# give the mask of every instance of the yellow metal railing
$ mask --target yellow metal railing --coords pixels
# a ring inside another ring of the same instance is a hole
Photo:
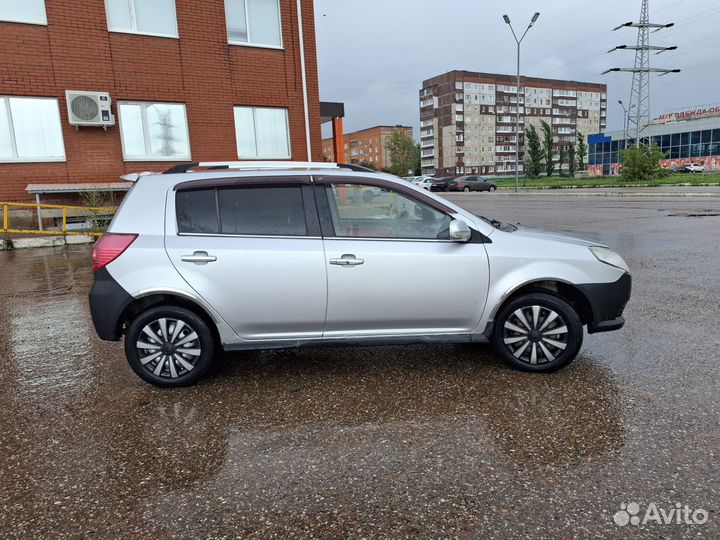
[[[118,207],[87,207],[81,206],[26,203],[0,202],[3,213],[2,227],[0,233],[13,234],[45,235],[64,236],[70,235],[83,236],[100,236],[104,233],[92,229],[86,230],[67,230],[69,213],[74,217],[86,217],[97,221],[100,216],[112,216],[116,211]],[[32,229],[10,228],[10,210],[14,208],[25,208],[37,210],[38,229]],[[50,230],[43,228],[42,217],[61,219],[61,225]],[[43,213],[46,209],[51,212]],[[59,210],[62,212],[52,212]]]

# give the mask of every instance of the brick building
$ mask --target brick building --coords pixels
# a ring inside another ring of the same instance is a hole
[[[423,174],[441,176],[463,174],[515,175],[517,97],[515,76],[459,71],[452,71],[423,82],[419,97],[420,112],[421,162]],[[559,145],[576,144],[576,131],[585,136],[602,131],[606,124],[606,85],[572,81],[522,77],[520,92],[520,121],[521,125],[519,167],[522,175],[524,168],[524,129],[532,124],[539,130],[542,121],[548,122],[552,129],[554,142]]]
[[[376,126],[344,135],[345,163],[358,164],[362,162],[369,164],[379,170],[391,166],[390,157],[386,145],[388,138],[393,131],[400,130],[412,138],[412,127],[398,125],[394,126]],[[327,138],[322,141],[323,158],[329,161],[336,161],[333,148],[333,138]]]
[[[146,170],[163,170],[179,162],[249,159],[318,159],[322,156],[313,0],[216,0],[205,2],[189,0],[27,0],[0,4],[0,200],[28,199],[27,184],[113,181],[123,174]],[[109,92],[116,124],[109,127],[75,127],[69,124],[66,96],[67,90]]]

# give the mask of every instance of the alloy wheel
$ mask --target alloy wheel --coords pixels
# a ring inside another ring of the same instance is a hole
[[[562,316],[548,307],[537,305],[518,308],[506,318],[503,328],[503,343],[510,353],[520,361],[533,365],[553,362],[566,350],[568,343],[568,327]]]
[[[186,322],[176,318],[160,318],[145,325],[136,344],[139,361],[151,374],[159,377],[175,379],[191,372],[195,367],[202,353],[200,339],[194,328]]]

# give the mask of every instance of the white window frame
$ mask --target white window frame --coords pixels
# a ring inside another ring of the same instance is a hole
[[[253,156],[241,156],[240,151],[238,137],[238,127],[236,122],[234,122],[236,141],[236,151],[239,159],[244,160],[252,159],[261,160],[269,160],[292,159],[292,150],[290,130],[289,111],[287,107],[269,107],[261,106],[237,105],[233,107],[233,120],[235,113],[235,109],[240,108],[248,108],[252,110],[253,116],[253,124],[256,150],[258,148],[257,139],[257,128],[258,124],[257,119],[257,109],[269,109],[282,110],[285,112],[288,155],[264,156],[259,155]]]
[[[59,109],[59,103],[57,98],[53,98],[40,96],[26,96],[0,95],[0,107],[4,107],[7,114],[10,140],[14,156],[9,158],[5,157],[0,157],[0,163],[39,163],[66,162],[67,158],[64,143],[64,136],[62,132],[62,120]],[[51,157],[41,158],[43,157],[32,157],[26,158],[18,156],[17,145],[13,120],[9,100],[12,99],[35,99],[54,100],[58,106],[58,122],[60,126],[60,134],[63,150],[63,156]]]
[[[190,161],[192,152],[190,141],[190,133],[187,115],[187,108],[185,103],[151,101],[134,101],[124,100],[118,102],[118,113],[120,124],[120,135],[123,158],[124,162],[147,162],[156,161],[161,162]],[[150,153],[150,136],[147,115],[147,107],[152,105],[180,105],[183,109],[185,124],[188,137],[188,154],[184,156],[152,156]],[[144,143],[146,154],[145,156],[127,156],[125,148],[125,142],[122,133],[122,118],[121,105],[141,105],[141,113]]]
[[[173,5],[173,9],[172,11],[175,30],[175,34],[170,34],[142,31],[138,30],[137,19],[135,13],[135,0],[127,0],[129,8],[130,20],[132,28],[117,28],[112,26],[110,19],[108,4],[107,4],[109,0],[105,0],[106,19],[109,32],[151,36],[175,39],[179,39],[179,34],[177,22],[177,10],[175,0],[171,0]]]
[[[229,45],[280,50],[284,50],[283,30],[282,21],[282,16],[280,0],[276,1],[279,28],[280,44],[278,45],[255,43],[251,41],[252,37],[251,23],[250,22],[248,4],[248,0],[244,0],[245,19],[247,28],[248,40],[247,42],[237,41],[231,39],[228,31],[227,10],[225,10],[227,40]],[[225,4],[223,0],[223,6],[225,9]]]
[[[46,11],[45,0],[43,0],[42,3],[43,7],[42,20],[40,21],[27,19],[17,18],[12,18],[0,16],[0,21],[5,22],[17,23],[24,24],[29,24],[43,26],[47,26],[47,15]]]

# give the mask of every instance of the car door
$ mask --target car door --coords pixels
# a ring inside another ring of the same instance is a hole
[[[248,340],[294,339],[320,337],[323,329],[326,306],[326,274],[323,247],[310,179],[295,177],[265,177],[261,178],[230,179],[210,186],[206,180],[181,184],[167,196],[166,251],[176,269],[193,290],[217,311],[241,338]]]
[[[316,195],[323,233],[328,281],[328,304],[324,337],[453,334],[468,333],[477,326],[486,301],[489,274],[487,254],[480,233],[473,235],[474,240],[464,244],[450,241],[448,232],[452,210],[431,197],[388,181],[335,177],[316,177]],[[381,186],[382,194],[369,203],[360,196],[368,186]]]

